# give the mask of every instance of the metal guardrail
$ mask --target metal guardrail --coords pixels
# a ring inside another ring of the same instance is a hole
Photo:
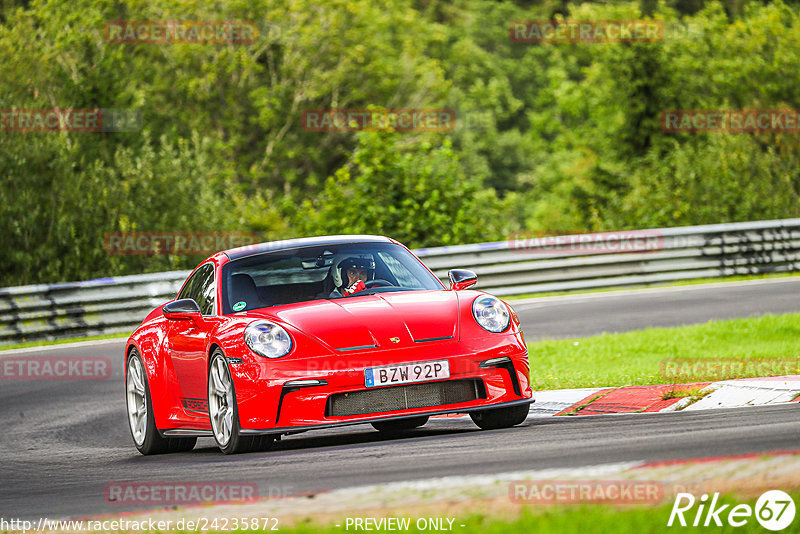
[[[687,279],[752,274],[800,271],[800,219],[780,220],[736,223],[623,232],[606,234],[561,237],[561,246],[558,238],[512,239],[508,241],[421,249],[414,252],[446,283],[449,268],[473,269],[479,276],[479,288],[500,296],[528,293],[646,285]],[[0,345],[30,340],[128,332],[134,329],[149,311],[175,296],[188,270],[107,278],[81,282],[0,288]],[[640,250],[625,241],[626,234],[653,238],[647,248]],[[585,243],[603,243],[602,249]]]

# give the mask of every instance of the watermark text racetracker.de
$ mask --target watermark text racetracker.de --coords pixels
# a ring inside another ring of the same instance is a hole
[[[109,232],[105,234],[103,246],[106,252],[111,255],[201,255],[208,256],[218,251],[250,246],[259,243],[259,236],[253,232],[239,231],[178,232],[166,231],[164,232]]]
[[[771,110],[743,109],[739,110],[725,109],[685,109],[662,111],[659,118],[662,131],[670,133],[800,133],[800,110],[785,109]]]
[[[748,357],[737,358],[733,357],[723,358],[669,358],[661,361],[659,371],[661,377],[672,383],[699,382],[755,377],[783,376],[800,374],[800,357],[790,358],[770,358]]]
[[[623,253],[627,252],[636,253],[658,251],[664,249],[664,236],[659,230],[634,230],[632,231],[620,231],[589,234],[575,234],[552,236],[540,236],[535,233],[527,232],[513,233],[508,241],[508,247],[512,252],[535,254],[590,254]]]
[[[39,518],[35,520],[28,520],[0,517],[0,532],[19,534],[50,532],[159,532],[177,531],[186,532],[205,532],[210,531],[219,532],[243,530],[279,531],[279,519],[274,517],[223,517],[213,516],[207,517],[172,519],[136,518],[114,518],[75,520],[55,520],[47,518]]]
[[[664,26],[661,21],[653,20],[567,20],[557,21],[545,19],[541,20],[532,20],[512,21],[509,26],[509,36],[511,41],[521,43],[601,43],[624,42],[655,42],[664,39]]]
[[[142,117],[140,112],[135,110],[111,108],[92,108],[88,109],[68,108],[14,108],[10,109],[0,109],[0,133],[18,132],[22,133],[49,132],[131,132],[142,130]]]
[[[509,497],[512,502],[523,504],[586,504],[591,503],[654,505],[661,503],[665,494],[663,485],[657,481],[623,480],[527,480],[511,482],[509,486]]]
[[[155,506],[188,505],[207,503],[234,502],[250,502],[260,498],[259,487],[255,482],[247,481],[240,482],[222,481],[210,481],[206,482],[188,481],[179,482],[167,481],[120,481],[107,483],[104,488],[105,501],[110,504],[134,506],[143,505]],[[292,487],[284,486],[268,488],[265,497],[274,498],[285,498],[290,492]]]
[[[63,357],[59,356],[45,357],[12,356],[0,358],[0,379],[5,380],[105,380],[111,377],[111,361],[109,357]]]
[[[107,22],[104,31],[105,42],[112,44],[242,44],[252,44],[259,38],[259,28],[254,22],[235,20],[205,21],[189,21],[119,20]]]
[[[433,108],[362,109],[314,109],[304,110],[301,115],[301,125],[304,130],[312,132],[345,132],[368,131],[425,132],[446,132],[454,130],[456,122],[456,113],[453,109]]]

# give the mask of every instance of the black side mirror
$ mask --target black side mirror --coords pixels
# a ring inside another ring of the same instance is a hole
[[[192,299],[180,299],[168,303],[162,307],[162,311],[165,317],[172,320],[194,320],[195,322],[202,321],[202,317],[200,309],[197,303]]]
[[[477,283],[477,275],[473,271],[462,269],[453,269],[448,272],[448,276],[451,284],[451,290],[460,290],[465,289],[474,285]]]

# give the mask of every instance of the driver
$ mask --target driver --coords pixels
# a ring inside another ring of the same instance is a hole
[[[366,282],[374,279],[375,271],[375,264],[374,260],[360,257],[348,257],[340,262],[339,267],[341,275],[342,286],[337,288],[331,293],[331,297],[335,297],[348,296],[366,289]]]

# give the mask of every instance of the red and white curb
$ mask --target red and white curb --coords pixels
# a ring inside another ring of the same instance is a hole
[[[579,389],[565,389],[546,391],[540,391],[534,392],[534,397],[535,401],[530,408],[529,416],[552,416],[573,410],[597,396],[601,392],[609,388],[581,388]]]
[[[707,387],[713,390],[710,394],[683,408],[685,410],[697,410],[730,407],[737,407],[776,404],[795,402],[800,392],[800,376],[794,375],[781,377],[729,380],[714,383]],[[673,406],[674,409],[681,409],[680,404],[688,404],[685,399]]]
[[[699,410],[777,404],[795,402],[800,394],[800,375],[739,379],[711,382],[702,382],[685,384],[569,389],[534,392],[534,398],[536,402],[532,404],[529,417],[546,417],[560,415],[599,415],[606,414],[667,412],[685,410]],[[675,392],[689,390],[686,396],[675,396]]]

